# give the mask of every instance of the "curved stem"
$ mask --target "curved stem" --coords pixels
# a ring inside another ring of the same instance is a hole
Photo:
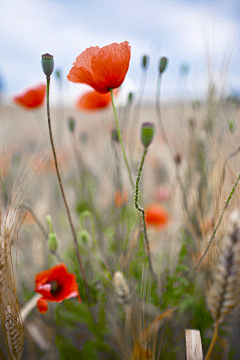
[[[142,217],[143,228],[147,254],[149,263],[149,267],[153,277],[157,284],[158,285],[159,285],[158,278],[154,271],[152,263],[148,238],[146,228],[145,213],[143,208],[139,206],[138,202],[139,194],[139,187],[141,175],[145,159],[147,151],[147,149],[145,146],[141,162],[139,168],[136,181],[135,190],[135,194],[134,198],[135,208],[141,213]]]
[[[110,90],[111,94],[111,97],[114,114],[115,119],[117,128],[118,137],[121,144],[122,150],[123,155],[124,159],[127,169],[130,181],[133,188],[134,188],[134,184],[131,173],[129,165],[127,159],[125,151],[124,146],[118,121],[117,116],[114,100],[113,91],[112,87]]]
[[[218,322],[216,322],[214,327],[214,331],[211,343],[206,356],[205,359],[205,360],[209,360],[211,356],[213,349],[218,337]]]
[[[62,195],[66,209],[71,229],[73,237],[75,250],[77,257],[78,262],[82,275],[88,303],[89,301],[89,292],[87,280],[84,268],[81,259],[79,251],[77,242],[77,238],[73,224],[68,204],[66,198],[61,179],[59,171],[56,153],[53,138],[51,125],[50,112],[49,99],[50,77],[47,77],[47,89],[46,93],[47,111],[48,124],[50,139],[54,160],[57,176],[59,183]]]

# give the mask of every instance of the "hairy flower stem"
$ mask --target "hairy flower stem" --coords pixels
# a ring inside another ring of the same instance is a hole
[[[72,220],[69,208],[67,202],[61,179],[59,171],[56,153],[53,139],[51,123],[50,115],[49,96],[50,80],[50,76],[48,77],[47,75],[47,89],[46,93],[47,111],[47,115],[49,131],[51,145],[54,158],[54,161],[57,175],[62,195],[67,212],[70,225],[73,237],[75,250],[77,257],[78,262],[82,275],[88,303],[89,301],[89,290],[86,275],[81,259],[78,247],[76,234],[75,231]]]
[[[210,346],[208,350],[207,354],[205,358],[205,360],[209,360],[211,356],[213,349],[218,337],[218,322],[216,322],[214,326],[214,331]]]
[[[189,280],[195,275],[201,264],[209,249],[217,231],[220,225],[223,218],[225,212],[235,191],[240,180],[240,173],[226,201],[224,207],[222,211],[216,227],[215,228],[207,246],[204,253],[196,266],[192,271],[190,275]]]
[[[136,180],[135,191],[134,201],[135,203],[135,208],[141,213],[142,217],[143,228],[147,254],[149,263],[149,267],[153,277],[157,284],[158,286],[159,284],[158,278],[153,268],[152,261],[150,251],[149,243],[147,235],[145,217],[145,213],[143,208],[139,206],[138,202],[139,194],[139,188],[141,175],[145,159],[147,153],[147,149],[145,146],[141,162],[139,168]]]
[[[111,94],[111,97],[114,114],[115,119],[117,128],[118,137],[121,144],[122,150],[123,155],[124,159],[127,169],[130,181],[133,188],[134,188],[134,184],[131,173],[129,165],[127,159],[125,151],[124,146],[118,121],[117,116],[114,100],[113,91],[112,87],[110,90]]]

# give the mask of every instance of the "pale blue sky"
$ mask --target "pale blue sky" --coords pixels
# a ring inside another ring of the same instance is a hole
[[[146,87],[146,97],[153,97],[155,93],[157,70],[157,66],[160,56],[167,56],[169,60],[169,66],[162,85],[162,96],[174,96],[182,90],[179,81],[179,70],[181,63],[188,63],[190,68],[188,80],[188,94],[204,94],[207,84],[207,60],[210,56],[216,79],[222,79],[221,72],[223,65],[226,70],[227,91],[234,90],[240,91],[240,68],[239,64],[240,52],[240,4],[238,0],[207,1],[175,0],[91,0],[11,0],[5,1],[1,0],[0,25],[0,46],[1,50],[0,71],[4,86],[3,91],[8,97],[28,86],[44,81],[40,61],[41,54],[48,52],[55,56],[55,68],[61,68],[65,77],[68,73],[75,59],[82,51],[91,46],[103,46],[115,42],[129,41],[132,49],[130,67],[127,77],[132,79],[138,88],[140,76],[140,58],[145,53],[150,56],[150,65]],[[70,104],[83,91],[89,88],[87,86],[69,83],[65,80]]]

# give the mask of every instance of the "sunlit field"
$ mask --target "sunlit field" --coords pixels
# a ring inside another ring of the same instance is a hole
[[[131,65],[131,44],[126,42],[111,44],[102,48],[90,46],[78,56],[68,74],[64,74],[54,62],[54,55],[44,54],[38,66],[43,68],[42,83],[21,90],[7,103],[0,99],[1,154],[0,169],[1,178],[0,289],[0,359],[26,360],[117,359],[135,360],[174,359],[239,359],[239,285],[240,271],[239,154],[239,99],[226,94],[209,75],[208,90],[204,97],[193,99],[187,96],[189,68],[186,64],[180,68],[179,77],[184,85],[177,99],[163,103],[161,96],[161,87],[171,60],[165,57],[159,58],[154,87],[157,96],[149,103],[144,102],[145,85],[149,67],[149,58],[146,54],[140,59],[138,91],[127,93],[123,101],[124,80]],[[66,94],[63,79],[67,76],[69,82],[86,85],[86,91],[71,108],[65,98]],[[53,102],[52,83],[58,96]]]

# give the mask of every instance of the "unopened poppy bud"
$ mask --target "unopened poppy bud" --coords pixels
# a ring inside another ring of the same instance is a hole
[[[57,250],[58,246],[58,242],[57,237],[55,233],[50,233],[48,237],[48,247],[51,253],[55,253]]]
[[[86,244],[89,242],[89,236],[90,236],[88,232],[86,230],[82,230],[80,233],[80,237],[81,241],[82,242]]]
[[[159,65],[159,71],[161,75],[164,71],[165,71],[168,64],[168,59],[166,57],[162,57],[160,60]]]
[[[48,77],[50,77],[53,71],[54,67],[54,63],[53,56],[47,53],[42,55],[42,67],[44,74]]]
[[[75,124],[75,119],[71,118],[69,118],[68,121],[68,127],[71,132],[74,132],[76,123]]]
[[[174,156],[174,160],[177,165],[179,165],[180,164],[182,159],[180,153],[178,153]]]
[[[53,224],[52,219],[50,215],[47,215],[46,218],[48,226],[49,232],[49,233],[53,233],[54,232],[53,228]]]
[[[147,148],[151,143],[153,139],[154,133],[154,124],[152,123],[143,123],[141,129],[141,141],[145,148]]]
[[[62,78],[61,70],[59,69],[58,68],[55,72],[56,78],[61,80]]]
[[[228,123],[229,129],[232,134],[235,130],[235,120],[234,119],[230,119]]]
[[[114,129],[113,131],[112,129],[111,136],[112,141],[120,142],[119,141],[118,133],[116,129]]]
[[[149,64],[149,57],[146,55],[145,54],[142,58],[142,65],[143,69],[147,69]]]
[[[128,97],[128,102],[130,105],[133,99],[133,93],[131,92],[129,92]]]

